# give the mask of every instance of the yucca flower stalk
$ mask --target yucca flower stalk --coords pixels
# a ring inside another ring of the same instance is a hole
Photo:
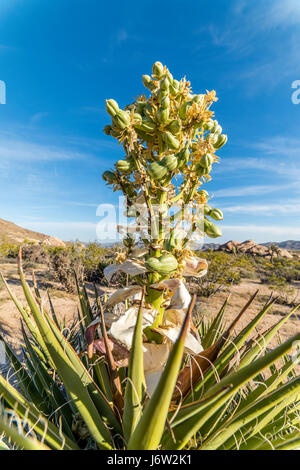
[[[126,299],[146,288],[143,322],[144,343],[149,355],[152,343],[163,344],[157,351],[158,373],[163,367],[162,355],[167,358],[167,344],[172,344],[178,336],[184,314],[191,300],[183,279],[189,276],[202,277],[207,271],[207,261],[196,256],[192,249],[195,239],[203,239],[204,235],[214,238],[221,236],[221,231],[211,220],[223,220],[222,212],[208,204],[209,196],[203,185],[211,179],[210,173],[214,164],[220,160],[216,153],[228,140],[217,120],[213,120],[214,114],[211,107],[217,99],[214,91],[193,95],[190,83],[185,79],[175,80],[166,66],[157,61],[152,68],[152,76],[144,75],[142,80],[149,93],[139,96],[136,101],[122,109],[114,99],[106,100],[106,108],[113,123],[104,127],[104,132],[118,140],[123,146],[125,157],[115,163],[114,169],[104,172],[103,178],[113,189],[122,191],[127,200],[126,214],[134,222],[118,229],[123,235],[125,250],[116,257],[116,264],[105,269],[104,273],[109,281],[116,271],[122,271],[133,277],[134,286],[119,292],[110,304]],[[125,318],[111,325],[110,334],[130,350],[134,323],[137,317],[136,305],[125,314]],[[194,330],[187,334],[185,349],[196,354],[202,351],[201,340]],[[160,375],[146,374],[149,390],[152,382],[156,383]]]

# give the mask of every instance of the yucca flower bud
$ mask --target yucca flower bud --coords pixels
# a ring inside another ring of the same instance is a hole
[[[156,127],[154,122],[148,118],[143,118],[141,123],[135,124],[134,122],[134,127],[138,128],[139,129],[144,132],[148,133],[152,133],[155,131]]]
[[[206,131],[211,131],[214,126],[214,121],[210,119],[211,120],[206,121],[203,125],[203,129]]]
[[[163,139],[169,148],[172,149],[176,150],[179,148],[180,144],[180,143],[171,133],[166,131],[166,132],[163,133]]]
[[[160,107],[156,113],[156,117],[159,123],[164,124],[168,122],[169,118],[169,109],[161,109]]]
[[[168,78],[166,77],[164,78],[160,81],[160,90],[163,91],[168,91],[169,89],[169,83],[170,85]]]
[[[158,258],[152,257],[148,258],[145,262],[145,266],[146,266],[148,270],[164,275],[169,274],[173,272],[177,269],[178,265],[178,263],[176,259],[173,255],[169,254],[164,254]]]
[[[124,130],[130,123],[130,116],[127,111],[119,110],[112,119],[113,124],[114,126],[120,128],[118,129]]]
[[[155,180],[159,181],[166,176],[166,175],[168,171],[167,167],[164,166],[160,163],[162,162],[153,162],[149,165],[148,170],[148,172],[151,177]]]
[[[213,219],[217,221],[223,220],[223,212],[220,210],[216,208],[214,209],[213,209],[209,212],[209,216]]]
[[[222,147],[227,143],[228,137],[226,134],[221,134],[220,136],[219,134],[217,141],[213,144],[216,149],[220,149]]]
[[[214,225],[212,222],[205,219],[204,222],[204,231],[208,237],[213,238],[217,238],[222,236],[222,232],[220,228]]]
[[[208,168],[212,165],[213,161],[213,159],[212,155],[208,154],[204,154],[201,158],[199,164],[204,168]]]
[[[161,78],[163,75],[163,68],[164,68],[162,63],[158,61],[156,62],[155,62],[152,68],[153,76],[154,74],[157,78]]]
[[[211,206],[207,205],[205,205],[204,208],[204,215],[210,215],[211,210],[212,210]]]
[[[170,171],[174,171],[177,167],[178,163],[176,156],[172,155],[166,155],[168,156],[164,157],[160,163],[164,166]]]
[[[161,105],[162,109],[168,109],[170,106],[170,100],[168,95],[167,95],[163,97],[161,101]]]
[[[178,120],[174,120],[169,124],[168,124],[167,128],[173,135],[177,135],[180,131],[180,125]]]
[[[103,130],[106,135],[110,135],[111,134],[112,126],[110,125],[106,125]]]
[[[189,161],[190,157],[190,153],[187,147],[180,151],[182,152],[177,153],[176,156],[178,160],[178,168],[180,168],[180,169],[187,165],[187,164]]]
[[[106,101],[106,110],[112,117],[116,115],[119,110],[119,108],[118,104],[115,100],[111,99],[107,100]]]
[[[151,91],[153,91],[155,89],[155,85],[152,80],[150,76],[148,75],[143,75],[142,78],[143,83],[145,87]]]
[[[113,183],[117,182],[117,178],[115,174],[116,173],[114,173],[110,171],[105,171],[102,175],[103,180],[110,184]]]
[[[124,173],[128,172],[133,168],[133,164],[132,160],[128,158],[129,159],[124,160],[122,159],[117,161],[116,165],[115,165],[117,170]]]

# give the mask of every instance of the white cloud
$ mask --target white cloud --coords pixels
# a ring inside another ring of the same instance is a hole
[[[226,207],[225,206],[223,210],[225,214],[230,213],[246,214],[257,215],[266,215],[273,216],[277,214],[287,215],[292,214],[300,214],[300,201],[295,201],[294,203],[282,204],[250,204],[238,205]]]
[[[37,161],[35,162],[44,161],[71,160],[87,160],[93,157],[91,154],[69,149],[43,144],[38,144],[26,141],[5,138],[1,138],[0,143],[0,159],[2,164],[5,162],[10,165],[14,162]]]
[[[228,197],[257,196],[267,194],[274,192],[287,190],[291,188],[291,184],[284,185],[258,185],[238,187],[232,187],[225,189],[218,190],[214,192],[214,196],[219,198]]]
[[[36,124],[42,120],[43,118],[48,117],[50,113],[46,112],[38,112],[31,117],[30,121],[32,124]]]

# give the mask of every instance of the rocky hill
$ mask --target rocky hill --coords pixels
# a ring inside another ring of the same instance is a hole
[[[272,255],[274,258],[279,256],[288,259],[292,259],[293,257],[291,253],[287,250],[277,246],[277,250],[272,250],[270,246],[261,245],[257,244],[252,240],[248,240],[241,243],[234,241],[230,241],[224,244],[219,246],[216,251],[222,251],[230,253],[245,253],[250,254],[254,256],[259,256],[271,258]]]
[[[65,246],[64,242],[55,237],[51,237],[47,235],[37,232],[32,231],[21,227],[13,223],[0,218],[0,243],[4,241],[14,244],[20,244],[26,242],[30,242],[41,243],[52,246]]]

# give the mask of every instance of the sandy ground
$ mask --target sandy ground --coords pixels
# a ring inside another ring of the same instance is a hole
[[[227,308],[225,318],[227,324],[233,320],[254,292],[259,289],[258,295],[236,328],[237,333],[257,314],[264,304],[270,294],[269,288],[258,281],[248,280],[244,280],[241,284],[230,289],[231,295]],[[77,317],[77,312],[78,304],[76,295],[69,294],[60,289],[59,285],[53,282],[46,281],[49,277],[43,266],[35,270],[36,276],[38,281],[41,286],[41,291],[46,306],[47,304],[46,288],[49,290],[57,316],[61,319],[65,318],[67,324],[71,324]],[[0,288],[0,333],[6,337],[15,350],[19,351],[21,341],[20,314],[9,297],[5,288],[1,283]],[[208,299],[202,298],[198,300],[196,311],[197,315],[207,318],[214,317],[221,307],[228,293],[221,292]],[[20,300],[22,305],[26,305],[24,299],[15,264],[2,264],[0,266],[0,270],[8,281],[10,287],[14,293]],[[278,321],[291,310],[291,307],[275,303],[271,310],[264,318],[256,330],[258,332],[262,332],[267,329]],[[280,336],[283,341],[300,331],[300,308],[299,312],[292,316],[283,327],[280,332]],[[30,282],[31,276],[30,270],[25,271],[26,277]],[[277,337],[273,342],[272,346],[275,346],[277,342]],[[92,298],[92,287],[91,285],[90,293]],[[298,288],[300,295],[300,285]]]

